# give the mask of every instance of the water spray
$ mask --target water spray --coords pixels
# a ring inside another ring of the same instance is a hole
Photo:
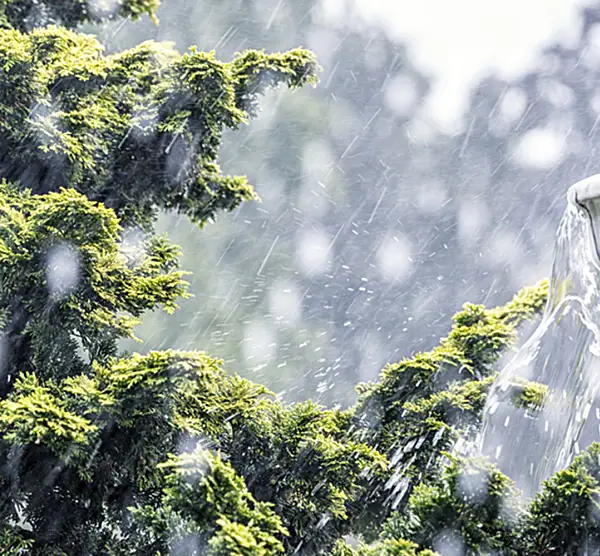
[[[567,194],[568,203],[557,233],[548,303],[537,329],[502,370],[489,393],[484,412],[483,425],[478,442],[479,450],[486,455],[506,474],[511,477],[527,498],[539,491],[544,480],[567,466],[576,454],[599,436],[587,438],[581,437],[600,388],[600,201],[600,175],[594,175],[572,185]]]
[[[581,211],[587,215],[590,224],[596,253],[600,259],[599,241],[600,237],[600,174],[596,174],[580,181],[571,186],[568,190],[567,195],[568,202],[575,206]]]

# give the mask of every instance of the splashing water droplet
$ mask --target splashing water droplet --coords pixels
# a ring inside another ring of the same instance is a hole
[[[80,269],[79,256],[76,250],[65,244],[60,244],[51,248],[47,255],[46,266],[46,281],[48,289],[51,295],[61,298],[72,292],[76,287],[79,281]]]

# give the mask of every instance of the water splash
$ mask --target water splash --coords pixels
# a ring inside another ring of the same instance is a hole
[[[545,479],[567,466],[580,449],[578,442],[587,417],[600,388],[600,292],[599,288],[600,266],[594,231],[600,231],[600,198],[577,201],[574,191],[578,183],[569,190],[569,202],[558,230],[548,300],[541,322],[535,332],[501,372],[490,393],[484,412],[484,421],[478,444],[480,449],[529,496],[536,493]]]

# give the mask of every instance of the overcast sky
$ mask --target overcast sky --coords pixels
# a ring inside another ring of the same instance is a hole
[[[582,6],[590,4],[590,0],[505,0],[501,2],[485,0],[421,0],[417,2],[404,0],[355,0],[357,11],[367,20],[380,22],[390,35],[410,45],[411,56],[421,69],[437,78],[436,84],[429,100],[427,115],[449,133],[456,129],[469,87],[492,67],[504,78],[518,77],[520,73],[532,68],[541,49],[556,40],[569,44],[579,39],[581,26],[579,12]],[[349,9],[347,0],[323,0],[327,10],[334,18]]]

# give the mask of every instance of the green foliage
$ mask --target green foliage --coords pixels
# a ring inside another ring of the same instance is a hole
[[[417,544],[403,539],[384,539],[372,545],[362,545],[356,550],[351,549],[347,544],[340,542],[335,546],[331,556],[435,556],[437,554],[428,549],[420,550]]]
[[[458,542],[466,554],[484,554],[497,553],[524,556],[595,554],[600,547],[600,444],[595,443],[576,458],[570,466],[545,482],[542,490],[526,507],[509,480],[496,469],[482,460],[450,458],[450,463],[435,480],[419,484],[413,492],[405,512],[394,512],[382,530],[380,540],[368,547],[377,555],[383,542],[408,540],[422,547],[443,546],[445,541]],[[341,544],[336,555],[355,554]]]
[[[561,471],[544,483],[543,491],[536,496],[523,523],[520,538],[523,553],[534,555],[566,555],[591,554],[597,552],[600,546],[600,444],[596,443],[575,459],[568,469]]]
[[[0,142],[2,146],[0,176],[25,183],[36,193],[55,191],[66,184],[113,209],[127,221],[149,226],[158,208],[177,209],[202,225],[220,210],[232,210],[242,201],[258,198],[244,177],[223,176],[216,162],[223,128],[235,128],[247,121],[248,111],[254,112],[258,96],[265,88],[285,84],[293,88],[314,82],[318,67],[312,54],[304,50],[294,50],[281,55],[247,50],[230,63],[221,63],[213,54],[192,50],[180,56],[169,45],[146,42],[133,49],[105,57],[99,42],[92,36],[79,34],[59,27],[47,27],[25,34],[13,29],[0,33]]]
[[[548,397],[548,389],[547,385],[525,380],[524,378],[517,381],[514,381],[509,390],[515,406],[527,409],[538,410],[544,405]]]
[[[524,289],[506,306],[488,310],[481,306],[466,304],[463,310],[454,317],[454,326],[449,336],[441,341],[440,345],[429,352],[417,354],[412,358],[388,366],[382,371],[379,383],[359,385],[360,396],[357,413],[363,424],[377,429],[377,435],[389,431],[389,439],[384,436],[377,439],[387,445],[393,443],[395,435],[394,428],[403,426],[399,416],[403,413],[405,403],[424,398],[443,388],[450,383],[475,378],[479,380],[491,374],[491,366],[505,349],[514,343],[518,325],[542,310],[547,299],[548,283],[544,281],[534,287]]]
[[[33,546],[33,540],[25,537],[22,532],[16,528],[4,526],[0,531],[0,550],[3,555],[10,556],[21,556],[26,553]]]
[[[141,502],[154,498],[156,489],[164,488],[164,479],[159,464],[168,459],[168,454],[176,452],[186,432],[179,410],[181,400],[210,380],[212,387],[218,388],[220,380],[226,381],[226,376],[214,359],[200,353],[166,352],[113,360],[105,367],[95,363],[87,373],[42,383],[32,374],[17,380],[13,392],[0,405],[0,429],[5,447],[12,446],[3,456],[6,486],[1,495],[5,518],[14,515],[16,501],[23,502],[22,519],[34,526],[41,549],[51,547],[79,553],[94,552],[111,543],[102,535],[106,527],[112,527],[114,532],[124,527],[121,515],[124,501],[130,497]]]
[[[350,420],[340,412],[326,411],[312,404],[285,407],[263,388],[225,373],[214,359],[197,352],[154,352],[110,361],[104,366],[94,363],[87,373],[42,383],[33,373],[20,378],[0,407],[0,430],[4,442],[19,450],[8,454],[6,464],[12,469],[4,495],[6,511],[11,512],[11,500],[26,500],[26,520],[35,523],[38,533],[50,536],[43,546],[94,551],[109,542],[99,535],[109,522],[117,531],[126,526],[120,522],[122,498],[127,494],[139,501],[144,523],[155,523],[161,534],[148,532],[148,546],[158,543],[167,546],[176,541],[166,534],[172,528],[184,536],[192,534],[212,541],[216,555],[229,548],[232,537],[250,535],[261,546],[271,543],[252,528],[262,526],[258,516],[241,506],[250,505],[279,532],[290,531],[278,542],[289,548],[302,544],[311,550],[336,540],[340,530],[348,530],[353,525],[351,510],[369,490],[373,477],[383,477],[388,463],[375,449],[347,439],[344,428]],[[180,446],[199,442],[226,455],[229,464],[205,452],[173,459]],[[181,481],[190,474],[197,476],[207,465],[213,469],[213,478],[190,490]],[[199,502],[222,499],[211,511]],[[55,469],[51,489],[44,483],[50,469]],[[259,502],[249,503],[248,487]],[[165,480],[163,469],[174,470]],[[211,515],[211,525],[200,519]],[[82,508],[94,508],[93,517]],[[242,497],[230,500],[236,491]],[[217,522],[224,515],[229,521]]]
[[[82,349],[91,360],[103,361],[115,352],[118,338],[130,336],[139,316],[145,311],[160,306],[170,311],[176,308],[175,300],[186,292],[183,274],[177,267],[178,249],[162,237],[148,237],[139,243],[135,256],[128,255],[120,240],[121,228],[113,211],[72,190],[65,190],[44,195],[34,195],[3,182],[0,186],[0,309],[5,344],[3,375],[0,381],[0,392],[10,390],[10,381],[23,372],[34,372],[42,378],[64,377],[87,368]],[[70,269],[68,276],[62,278],[60,272],[65,265]]]
[[[136,554],[143,550],[162,550],[167,552],[186,541],[191,548],[187,554],[206,554],[224,556],[228,554],[253,555],[264,555],[284,553],[280,539],[287,535],[279,517],[272,511],[270,504],[257,502],[248,491],[242,478],[238,476],[229,464],[201,449],[192,452],[178,457],[172,456],[158,467],[167,471],[161,504],[157,510],[151,506],[133,509],[134,521],[129,541],[133,547],[132,553]],[[174,519],[185,525],[174,529],[186,534],[173,537],[173,528],[170,524]],[[147,530],[160,531],[162,535],[144,538]]]
[[[127,17],[136,19],[144,14],[148,14],[157,23],[155,13],[160,4],[160,0],[119,0],[108,2],[101,0],[45,0],[41,1],[31,0],[0,0],[0,26],[7,28],[16,28],[22,31],[30,30],[35,27],[56,23],[72,28],[83,22],[96,22],[117,17]]]
[[[26,374],[18,379],[15,385],[15,396],[2,401],[0,411],[0,427],[4,440],[15,445],[26,445],[30,443],[44,443],[53,449],[57,454],[66,456],[71,449],[73,445],[89,443],[91,436],[98,428],[83,417],[69,411],[61,401],[53,394],[49,388],[40,385],[39,380],[35,374]]]
[[[452,459],[449,465],[444,469],[440,479],[433,484],[422,483],[414,489],[405,514],[395,513],[385,527],[383,534],[387,538],[406,537],[423,546],[434,547],[457,539],[467,554],[487,554],[500,551],[504,554],[514,554],[514,536],[518,515],[518,501],[517,494],[509,479],[492,466],[481,460],[460,460]]]
[[[289,406],[263,400],[263,406],[243,420],[236,416],[229,421],[230,428],[221,442],[221,449],[227,452],[234,468],[244,477],[250,489],[259,499],[271,501],[290,534],[284,541],[286,548],[292,551],[298,547],[309,553],[334,542],[341,532],[357,526],[364,500],[371,492],[374,485],[385,480],[388,462],[376,449],[348,438],[346,428],[350,417],[338,411],[329,411],[310,402]]]
[[[454,317],[454,325],[450,334],[431,352],[416,354],[413,358],[385,367],[378,383],[359,386],[360,399],[354,411],[355,436],[372,445],[389,457],[393,473],[384,485],[375,485],[371,493],[371,518],[375,512],[378,523],[385,518],[387,509],[401,510],[405,505],[414,487],[421,482],[435,480],[442,464],[444,451],[451,449],[458,440],[472,438],[478,429],[488,390],[494,379],[492,364],[497,360],[502,351],[514,343],[517,326],[525,319],[530,318],[543,309],[548,291],[547,281],[543,281],[536,286],[522,290],[505,306],[492,309],[466,304],[463,310]]]

